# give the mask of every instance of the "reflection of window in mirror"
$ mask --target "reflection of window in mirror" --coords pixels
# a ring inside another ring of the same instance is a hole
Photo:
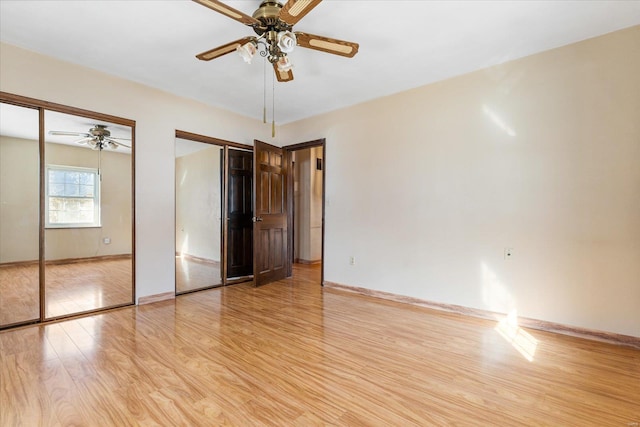
[[[63,227],[70,228],[100,226],[100,190],[98,169],[51,165],[47,165],[45,176],[45,218],[47,227]]]

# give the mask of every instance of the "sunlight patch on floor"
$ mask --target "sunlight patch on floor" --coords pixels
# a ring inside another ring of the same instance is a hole
[[[504,319],[500,320],[494,329],[508,342],[526,359],[530,362],[533,362],[538,342],[533,336],[518,326],[517,314],[516,310],[512,310]]]

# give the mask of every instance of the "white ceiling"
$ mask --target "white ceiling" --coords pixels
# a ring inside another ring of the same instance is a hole
[[[290,56],[294,65],[295,81],[276,84],[276,122],[282,124],[362,102],[620,29],[640,24],[640,1],[403,1],[325,0],[298,23],[296,30],[360,43],[360,53],[350,59],[298,47]],[[2,41],[102,71],[258,119],[262,118],[263,88],[262,57],[247,65],[234,53],[209,62],[197,61],[195,54],[254,33],[252,29],[191,1],[150,0],[34,1],[0,0],[0,37]],[[261,2],[255,0],[232,1],[226,4],[251,15]]]
[[[91,149],[92,147],[87,144],[76,144],[82,137],[59,135],[50,135],[49,131],[60,131],[86,133],[97,124],[106,125],[112,137],[118,138],[131,139],[132,135],[130,127],[84,117],[77,116],[46,110],[44,115],[45,141],[49,143],[56,143],[81,147]],[[0,135],[4,136],[32,140],[39,140],[39,115],[38,110],[26,108],[0,102]],[[118,145],[118,152],[130,154],[132,150],[122,145]],[[124,141],[129,146],[131,142]]]

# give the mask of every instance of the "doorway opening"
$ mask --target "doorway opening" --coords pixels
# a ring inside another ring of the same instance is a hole
[[[325,175],[325,139],[285,147],[289,153],[290,164],[292,175],[290,190],[291,198],[290,218],[291,228],[290,246],[291,272],[294,278],[298,275],[310,278],[315,282],[323,283],[324,235]]]

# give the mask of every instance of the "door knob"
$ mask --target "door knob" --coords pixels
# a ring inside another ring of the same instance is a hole
[[[253,217],[252,220],[254,223],[257,222],[263,221],[263,218],[259,217]]]

